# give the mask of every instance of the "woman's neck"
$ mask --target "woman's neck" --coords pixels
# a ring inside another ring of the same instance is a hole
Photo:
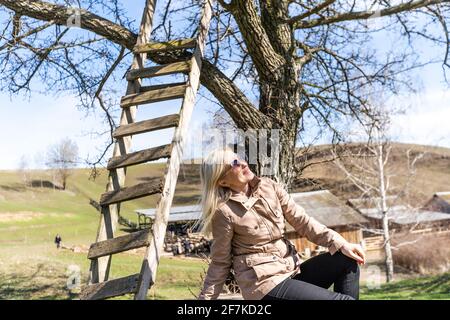
[[[249,196],[250,190],[249,184],[248,183],[244,183],[246,184],[240,185],[230,186],[230,190],[231,189],[236,193],[243,194],[241,195]]]

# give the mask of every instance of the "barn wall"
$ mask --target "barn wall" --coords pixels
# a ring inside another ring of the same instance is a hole
[[[285,234],[286,238],[290,240],[295,246],[298,252],[303,252],[307,248],[309,248],[311,252],[317,249],[317,245],[309,241],[305,238],[300,236],[295,232],[289,232]],[[362,230],[360,229],[336,228],[332,228],[339,233],[348,241],[354,243],[360,243],[363,241]]]

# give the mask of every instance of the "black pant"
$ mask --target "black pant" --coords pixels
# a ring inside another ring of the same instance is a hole
[[[301,272],[297,274],[293,277],[289,277],[274,288],[262,299],[265,300],[351,300],[359,298],[359,277],[360,273],[358,264],[352,259],[338,251],[333,256],[329,253],[324,253],[309,259],[300,265]],[[334,283],[334,292],[327,290]]]

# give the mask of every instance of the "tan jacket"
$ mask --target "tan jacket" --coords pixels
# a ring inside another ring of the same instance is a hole
[[[216,299],[221,292],[231,267],[234,269],[236,280],[241,290],[244,299],[258,300],[286,278],[299,272],[300,257],[293,247],[284,237],[285,219],[293,226],[299,235],[304,236],[313,243],[329,248],[330,253],[334,254],[346,241],[342,236],[307,215],[302,207],[298,206],[280,184],[267,177],[259,177],[255,176],[250,182],[251,192],[250,197],[234,192],[228,201],[219,206],[212,219],[213,242],[211,248],[211,261],[205,279],[204,284],[198,299]]]

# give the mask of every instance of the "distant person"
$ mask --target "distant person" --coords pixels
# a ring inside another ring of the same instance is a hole
[[[54,241],[56,245],[57,249],[61,248],[60,247],[60,243],[61,245],[62,240],[61,236],[58,234],[57,234]]]

